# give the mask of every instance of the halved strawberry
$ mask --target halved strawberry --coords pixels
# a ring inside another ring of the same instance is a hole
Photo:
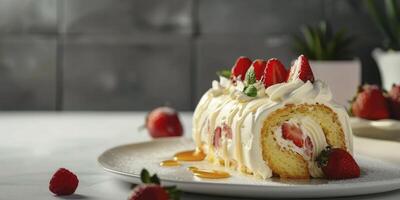
[[[278,59],[274,58],[270,59],[269,59],[266,65],[263,76],[263,81],[264,85],[266,88],[270,86],[278,83],[285,82],[287,77],[287,71],[284,66]]]
[[[253,66],[256,78],[256,80],[261,80],[262,77],[267,64],[267,62],[265,60],[261,59],[257,59],[253,61],[252,66]]]
[[[351,108],[352,114],[358,117],[371,120],[387,119],[390,115],[388,105],[383,93],[378,86],[374,85],[365,85],[359,89],[359,92],[352,103]]]
[[[220,126],[217,126],[215,130],[214,129],[213,145],[216,148],[220,147],[221,144],[219,143],[221,142],[222,130]]]
[[[244,80],[245,76],[246,73],[249,67],[251,66],[252,62],[249,58],[242,56],[236,60],[236,62],[232,68],[231,72],[232,76],[237,78],[238,77],[240,76],[241,80]]]
[[[314,82],[314,76],[307,58],[303,55],[300,55],[296,61],[295,61],[293,66],[290,69],[289,74],[287,78],[287,82],[293,81],[294,80],[298,78],[305,82],[307,81]]]
[[[300,127],[295,124],[287,122],[284,122],[281,127],[282,129],[282,134],[283,138],[287,140],[291,140],[297,147],[302,148],[304,145],[303,134],[300,128]]]

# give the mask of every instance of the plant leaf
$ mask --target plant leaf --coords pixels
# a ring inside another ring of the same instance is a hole
[[[393,34],[393,33],[387,21],[389,20],[385,17],[385,16],[382,11],[379,10],[377,5],[376,1],[372,0],[364,0],[365,4],[371,16],[371,17],[381,31],[386,37],[386,41],[387,39],[389,43],[389,46],[392,46],[394,42],[395,44],[396,42],[396,46],[398,46],[397,40],[397,36]]]
[[[346,35],[344,29],[334,33],[329,23],[323,21],[317,27],[305,26],[301,27],[303,37],[293,36],[293,41],[295,52],[306,55],[309,59],[320,60],[335,60],[346,59],[352,56],[349,56],[348,48],[354,38]]]
[[[387,18],[388,18],[387,22],[389,25],[389,27],[393,35],[393,43],[398,45],[399,43],[398,39],[399,33],[399,16],[397,4],[395,0],[385,0],[385,6],[387,14]]]
[[[314,34],[312,27],[308,26],[304,26],[302,27],[302,31],[305,41],[305,42],[309,49],[315,49],[315,45]],[[312,57],[316,58],[316,56],[315,51],[311,51]]]

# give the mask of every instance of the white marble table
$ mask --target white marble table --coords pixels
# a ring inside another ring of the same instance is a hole
[[[115,179],[100,168],[96,161],[98,155],[108,148],[121,144],[144,141],[150,139],[145,131],[138,133],[137,128],[143,123],[145,113],[133,112],[0,112],[0,200],[11,200],[34,199],[46,200],[53,199],[126,199],[130,191],[131,185]],[[394,142],[361,138],[355,138],[355,148],[357,152],[380,158],[396,164],[400,166],[400,142]],[[72,170],[79,176],[80,184],[75,195],[66,197],[55,197],[48,190],[48,182],[53,172],[60,167],[65,167]],[[400,199],[400,190],[387,193],[357,197],[357,199]],[[184,193],[182,199],[198,200],[203,199],[211,199],[220,200],[237,198],[219,197]],[[188,138],[191,124],[191,113],[182,113],[181,118]],[[346,199],[355,199],[351,197]]]

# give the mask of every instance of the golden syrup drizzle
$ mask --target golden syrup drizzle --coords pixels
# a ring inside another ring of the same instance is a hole
[[[202,161],[206,157],[205,153],[200,150],[191,150],[189,151],[185,151],[177,153],[174,156],[174,160],[179,161]]]
[[[192,172],[196,170],[198,170],[198,168],[193,166],[191,166],[186,169]]]
[[[160,166],[165,167],[170,167],[179,166],[181,165],[178,161],[174,160],[165,160],[161,162],[160,165]]]
[[[230,174],[226,172],[218,170],[214,170],[198,169],[197,167],[191,166],[192,167],[188,167],[188,170],[192,172],[194,176],[201,178],[214,179],[218,179],[229,178],[230,176]]]

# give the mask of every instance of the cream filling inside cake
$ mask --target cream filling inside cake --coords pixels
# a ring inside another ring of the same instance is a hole
[[[298,125],[302,132],[302,140],[304,144],[302,147],[299,147],[292,141],[284,138],[282,134],[282,126],[275,127],[273,131],[277,142],[280,147],[284,149],[293,151],[301,155],[308,163],[309,172],[312,177],[316,178],[323,177],[323,173],[321,169],[317,165],[315,161],[316,158],[323,149],[328,145],[324,134],[322,129],[319,124],[309,117],[305,117],[297,118],[293,118],[288,121],[288,123],[294,124]],[[308,140],[310,141],[310,145],[308,145]]]
[[[336,104],[332,100],[332,95],[327,85],[321,81],[318,80],[313,83],[309,82],[304,82],[298,79],[288,83],[284,83],[276,84],[265,89],[262,84],[258,84],[258,93],[257,97],[249,97],[243,93],[243,84],[239,79],[234,86],[228,79],[221,77],[219,82],[214,80],[213,87],[204,94],[201,99],[195,110],[193,120],[193,138],[197,147],[201,148],[207,155],[207,159],[229,167],[237,169],[244,173],[250,173],[258,177],[267,178],[272,176],[272,170],[268,167],[268,162],[263,159],[261,140],[261,132],[264,122],[268,115],[288,104],[313,104],[317,103],[325,105],[332,109],[337,115],[344,131],[346,143],[349,152],[352,152],[352,141],[351,130],[348,120],[348,116],[344,108]],[[314,147],[311,159],[306,157],[304,153],[297,149],[292,149],[301,155],[310,162],[309,167],[310,175],[314,177],[321,177],[321,171],[315,164],[314,159],[326,145],[326,140],[320,126],[311,120],[306,118],[301,120],[302,130],[311,140]],[[214,140],[215,131],[217,127],[221,128],[220,141],[216,147]],[[283,147],[285,143],[281,141]],[[231,130],[231,134],[227,133]]]

